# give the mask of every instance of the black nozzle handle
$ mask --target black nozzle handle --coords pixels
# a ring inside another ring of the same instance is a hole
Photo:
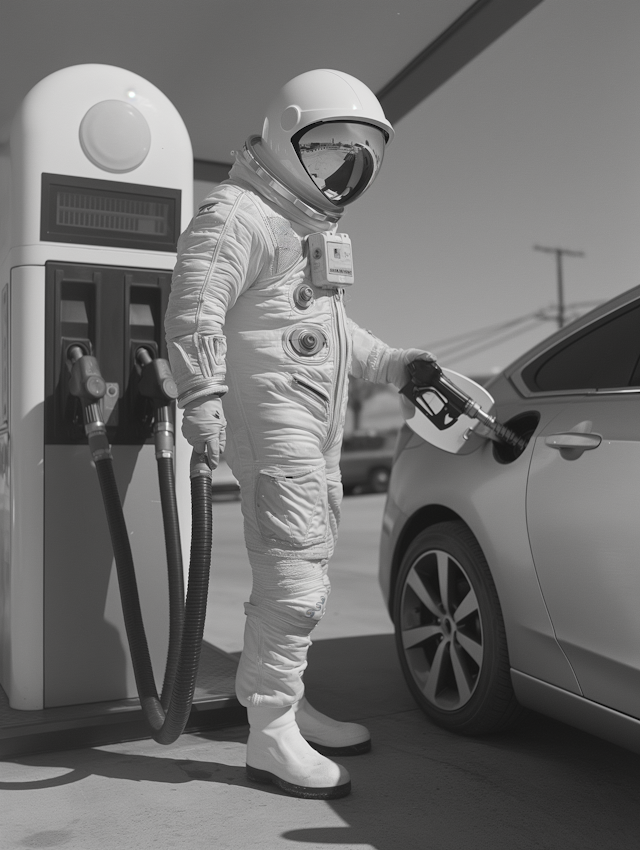
[[[452,383],[444,374],[440,366],[434,361],[415,359],[407,365],[411,380],[399,391],[415,403],[415,398],[429,389],[436,391],[446,402],[449,408],[449,413],[457,417],[467,412],[473,403],[472,399]]]
[[[71,372],[69,382],[69,393],[81,400],[83,411],[84,426],[90,449],[94,462],[111,457],[111,450],[107,435],[102,411],[101,400],[106,394],[106,383],[103,379],[97,359],[85,352],[81,346],[73,345],[68,349],[67,356]]]
[[[140,375],[136,390],[144,397],[153,400],[155,412],[155,424],[154,429],[156,452],[156,458],[172,458],[174,450],[174,429],[172,411],[172,403],[178,395],[178,389],[171,372],[170,365],[166,359],[155,357],[155,352],[144,346],[140,346],[135,353],[135,363]]]
[[[141,395],[152,399],[162,405],[170,404],[178,395],[178,390],[172,374],[169,362],[165,359],[156,357],[146,347],[142,346],[136,350],[135,359],[140,372],[140,378],[138,389]]]
[[[427,388],[433,387],[442,374],[441,368],[435,362],[423,360],[414,360],[408,364],[407,368],[411,379],[400,389],[400,393],[404,395],[410,400],[415,403],[416,397]]]
[[[442,431],[462,414],[479,420],[498,440],[523,450],[527,443],[508,427],[498,422],[495,417],[487,413],[469,396],[463,392],[444,375],[440,366],[433,361],[415,360],[407,365],[412,379],[399,391],[407,397]],[[446,404],[446,410],[434,414],[421,396],[428,390],[435,391]]]
[[[106,393],[106,384],[102,376],[97,359],[85,353],[81,347],[76,345],[69,348],[68,357],[71,368],[69,387],[70,394],[81,399],[84,404],[94,404],[104,397]]]
[[[415,359],[409,363],[407,367],[413,383],[420,387],[436,387],[438,383],[443,377],[442,368],[434,361],[419,359]]]

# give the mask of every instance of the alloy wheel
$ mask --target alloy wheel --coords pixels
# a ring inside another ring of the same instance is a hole
[[[465,569],[449,552],[433,549],[421,553],[415,560],[407,573],[401,593],[399,630],[407,666],[418,688],[428,703],[443,711],[455,711],[466,705],[473,695],[478,683],[484,656],[483,630],[479,602]]]

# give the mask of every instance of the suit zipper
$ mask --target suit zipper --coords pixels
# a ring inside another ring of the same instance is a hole
[[[333,402],[330,412],[329,425],[326,439],[322,447],[322,451],[327,450],[333,443],[337,434],[345,391],[345,377],[347,366],[347,337],[343,304],[343,290],[338,289],[331,300],[332,317],[337,343],[337,352],[336,356],[337,364],[335,379],[334,383]]]

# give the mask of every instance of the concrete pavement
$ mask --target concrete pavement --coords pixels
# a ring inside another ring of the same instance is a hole
[[[290,798],[273,787],[250,784],[244,773],[245,726],[199,735],[186,735],[169,748],[145,741],[13,759],[0,763],[0,850],[31,848],[64,848],[70,850],[233,850],[315,848],[326,850],[580,850],[635,850],[640,844],[640,763],[637,755],[538,715],[530,715],[519,728],[499,737],[476,740],[455,737],[431,725],[414,705],[402,681],[384,608],[379,605],[366,622],[384,628],[382,633],[353,634],[357,625],[338,635],[338,621],[330,624],[331,634],[314,642],[306,678],[308,697],[318,708],[337,717],[367,723],[375,743],[371,754],[342,760],[352,774],[352,796],[330,803]],[[360,622],[364,577],[374,586],[376,566],[371,560],[372,527],[379,519],[381,498],[364,496],[346,500],[343,539],[353,558],[362,553],[353,569],[361,579],[340,581],[340,569],[348,569],[348,557],[334,577],[335,599]],[[356,542],[354,550],[348,542],[352,532]]]
[[[5,850],[46,847],[80,850],[187,850],[279,850],[283,848],[322,848],[326,850],[498,850],[637,849],[640,824],[638,756],[534,714],[520,729],[498,738],[470,740],[452,736],[430,725],[412,703],[398,672],[392,638],[387,635],[324,640],[315,644],[308,677],[308,695],[317,706],[339,717],[368,723],[375,743],[371,754],[343,760],[352,775],[353,795],[331,803],[293,799],[272,787],[251,784],[244,775],[245,726],[202,735],[186,735],[168,749],[147,741],[15,759],[0,765],[0,846]]]

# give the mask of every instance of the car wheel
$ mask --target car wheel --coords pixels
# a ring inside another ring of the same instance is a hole
[[[370,472],[369,479],[369,486],[372,491],[378,493],[386,492],[388,488],[390,476],[390,470],[385,467],[377,467]]]
[[[440,726],[460,734],[478,735],[503,730],[516,722],[522,712],[513,694],[503,619],[497,594],[489,568],[477,540],[464,523],[456,521],[437,524],[419,534],[408,549],[401,565],[394,598],[394,618],[397,648],[403,673],[412,694],[426,715]]]

